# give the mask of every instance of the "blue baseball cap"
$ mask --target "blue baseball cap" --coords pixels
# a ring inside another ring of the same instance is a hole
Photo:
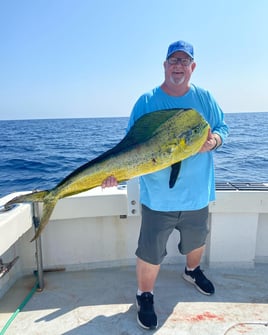
[[[189,43],[181,40],[173,43],[169,46],[166,59],[167,59],[174,53],[180,51],[184,52],[188,55],[193,59],[194,57],[194,51],[193,46]]]

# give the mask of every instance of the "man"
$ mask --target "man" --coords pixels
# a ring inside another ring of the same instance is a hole
[[[128,129],[144,114],[159,110],[175,108],[194,108],[209,122],[211,129],[207,139],[199,153],[182,161],[178,177],[173,189],[169,187],[170,168],[140,177],[140,199],[142,206],[142,221],[138,245],[136,252],[137,260],[136,272],[137,276],[138,288],[136,299],[138,311],[137,320],[139,325],[146,329],[155,329],[158,325],[154,307],[154,300],[153,289],[163,260],[166,254],[166,246],[168,238],[174,229],[179,230],[180,236],[179,251],[186,256],[186,266],[182,277],[194,286],[203,294],[210,295],[214,293],[214,287],[210,280],[206,278],[200,268],[200,263],[205,247],[206,238],[208,233],[208,203],[215,199],[215,188],[213,158],[212,152],[221,145],[228,134],[228,128],[224,121],[223,113],[209,92],[190,83],[191,76],[196,67],[193,46],[185,41],[177,41],[170,45],[164,62],[165,78],[162,85],[141,96],[136,103],[131,114]],[[117,186],[117,180],[112,176],[103,181],[102,187]]]

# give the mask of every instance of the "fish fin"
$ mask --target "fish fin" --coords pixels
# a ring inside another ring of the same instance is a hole
[[[12,205],[14,204],[28,202],[43,202],[45,197],[49,194],[49,191],[45,190],[46,191],[37,191],[25,194],[15,197],[6,203],[5,206],[7,208]]]
[[[142,143],[146,141],[151,138],[166,121],[171,118],[176,114],[183,113],[187,111],[186,109],[169,109],[165,110],[161,110],[152,112],[145,114],[136,121],[127,134],[123,140],[115,147],[117,150],[121,150],[125,148],[129,148],[130,145]]]
[[[43,230],[48,223],[51,215],[58,200],[57,198],[52,198],[51,196],[51,199],[46,200],[45,198],[43,205],[43,209],[41,219],[36,232],[34,236],[31,240],[31,242],[37,239],[40,235]]]
[[[173,188],[176,182],[180,171],[181,165],[181,161],[171,165],[171,169],[169,183],[169,188]]]

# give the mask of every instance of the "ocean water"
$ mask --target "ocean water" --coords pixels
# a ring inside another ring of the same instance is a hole
[[[30,191],[36,189],[48,189],[55,186],[59,181],[75,169],[114,146],[124,137],[128,119],[127,117],[111,118],[63,119],[24,120],[0,121],[0,197],[16,191]],[[226,114],[226,121],[230,129],[230,134],[225,144],[214,154],[215,160],[216,182],[238,182],[257,183],[268,182],[268,112],[263,113],[234,113]]]

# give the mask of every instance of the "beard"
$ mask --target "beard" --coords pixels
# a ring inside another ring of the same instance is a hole
[[[176,77],[176,79],[171,75],[169,79],[170,79],[170,82],[174,85],[178,86],[184,83],[185,79],[185,76],[181,76],[183,77],[177,79]]]

